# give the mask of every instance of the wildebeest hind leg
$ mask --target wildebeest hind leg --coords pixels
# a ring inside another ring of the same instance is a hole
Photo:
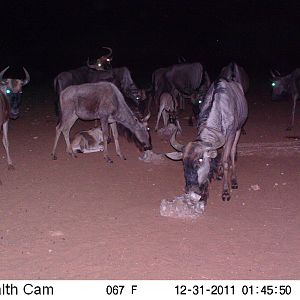
[[[110,124],[112,132],[114,139],[116,150],[116,152],[121,159],[126,160],[125,156],[122,154],[120,148],[118,139],[118,135],[117,126],[115,122]]]
[[[8,169],[10,170],[14,169],[14,166],[13,166],[9,151],[8,133],[8,121],[3,124],[3,144],[6,151],[7,160],[8,164]]]
[[[111,160],[108,156],[108,146],[107,148],[108,142],[109,129],[108,126],[108,116],[103,116],[105,117],[100,118],[101,126],[103,133],[104,146],[104,150],[103,152],[104,158],[106,162],[113,163],[112,158]]]
[[[70,139],[69,135],[71,127],[73,126],[75,122],[78,118],[76,115],[72,115],[65,123],[62,129],[62,133],[63,133],[65,140],[67,146],[66,151],[68,153],[73,157],[76,157],[71,146]]]
[[[238,185],[236,173],[236,162],[235,164],[236,158],[236,153],[237,145],[241,132],[241,130],[238,130],[236,133],[235,137],[231,150],[231,159],[232,169],[231,184],[231,188],[233,189],[237,189],[238,187]]]

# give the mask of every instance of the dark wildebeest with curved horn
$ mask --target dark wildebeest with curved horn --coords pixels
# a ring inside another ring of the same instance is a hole
[[[2,128],[3,132],[3,143],[6,153],[7,160],[8,164],[8,169],[14,169],[10,155],[9,151],[8,132],[8,125],[10,113],[10,109],[9,102],[6,96],[2,90],[0,88],[0,131]],[[0,184],[2,184],[1,179],[0,180]]]
[[[113,68],[111,67],[112,55],[112,49],[108,47],[103,47],[101,48],[106,49],[110,52],[108,54],[104,55],[97,59],[95,64],[90,64],[89,60],[88,58],[87,65],[88,67],[97,70],[107,70]]]
[[[272,72],[271,70],[272,82],[272,89],[273,87],[272,96],[272,100],[277,100],[281,98],[286,96],[290,96],[291,97],[293,102],[290,124],[286,130],[290,130],[293,128],[294,124],[294,119],[296,104],[297,101],[300,97],[300,68],[298,68],[291,73],[285,76],[281,76],[279,72],[277,70],[277,75]]]
[[[99,83],[89,83],[75,86],[71,86],[62,91],[60,95],[60,101],[61,111],[59,123],[56,127],[56,135],[52,153],[53,159],[56,159],[55,151],[60,134],[63,133],[67,146],[67,152],[75,157],[70,143],[69,134],[71,128],[77,119],[88,120],[100,120],[101,126],[103,132],[104,146],[104,157],[107,162],[113,162],[108,156],[107,148],[108,130],[110,124],[115,142],[116,151],[121,159],[125,159],[120,149],[118,139],[117,123],[122,125],[131,131],[144,148],[144,150],[148,150],[152,149],[150,137],[146,121],[150,118],[150,114],[141,121],[137,118],[126,103],[122,94],[114,84],[107,82],[101,82]]]
[[[223,185],[222,200],[230,200],[230,189],[236,189],[238,186],[236,174],[236,151],[241,129],[247,118],[248,111],[247,102],[240,84],[232,81],[228,81],[221,79],[212,84],[205,98],[203,106],[199,116],[199,123],[198,134],[195,140],[189,143],[185,146],[178,143],[175,138],[176,132],[172,135],[170,142],[172,146],[179,152],[167,153],[166,156],[174,160],[183,160],[184,172],[187,193],[195,192],[198,196],[198,200],[202,201],[206,204],[208,196],[208,185],[213,176],[214,172],[218,171],[219,175],[223,175]],[[219,165],[216,160],[218,151],[222,153],[221,163]]]
[[[10,108],[10,117],[11,119],[15,119],[19,118],[21,101],[22,87],[29,83],[30,79],[29,73],[27,71],[23,66],[23,68],[26,78],[24,79],[19,79],[3,78],[4,74],[9,68],[9,66],[8,66],[0,72],[0,87],[3,93],[6,95],[9,102]]]

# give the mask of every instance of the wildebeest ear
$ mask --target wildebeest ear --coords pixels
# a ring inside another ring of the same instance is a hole
[[[172,152],[170,153],[165,153],[165,155],[169,158],[173,160],[182,160],[183,156],[183,153],[181,152]]]
[[[216,158],[217,156],[217,151],[215,150],[210,150],[212,151],[208,151],[208,157],[212,158]]]

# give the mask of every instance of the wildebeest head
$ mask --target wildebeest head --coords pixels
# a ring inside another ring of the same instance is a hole
[[[110,63],[112,60],[112,56],[111,58],[112,53],[112,49],[108,47],[101,47],[108,50],[109,52],[108,54],[104,55],[97,59],[95,64],[90,64],[89,60],[88,58],[87,65],[89,67],[98,70],[104,70],[111,69],[111,65]]]
[[[272,100],[277,100],[281,99],[288,94],[288,78],[285,77],[280,75],[281,74],[277,71],[270,71],[271,75],[272,96]]]
[[[147,116],[146,116],[140,120],[139,121],[136,117],[135,119],[137,123],[136,126],[135,135],[139,142],[143,148],[143,150],[151,150],[152,148],[150,132],[150,130],[148,126],[148,121],[151,115],[149,112]]]
[[[15,119],[19,118],[19,110],[21,103],[21,101],[22,87],[29,83],[30,79],[29,73],[27,71],[23,66],[23,68],[26,78],[23,80],[19,79],[3,78],[4,73],[8,70],[9,66],[8,66],[0,72],[0,87],[1,89],[6,95],[9,100],[10,106],[10,118]]]
[[[225,142],[224,136],[219,132],[212,128],[204,127],[208,130],[215,136],[213,143],[210,143],[198,140],[191,142],[184,146],[177,142],[175,138],[177,132],[174,132],[170,140],[172,146],[177,152],[168,153],[165,155],[173,160],[182,160],[183,162],[185,182],[186,183],[185,188],[187,193],[195,192],[199,196],[199,200],[206,202],[208,197],[208,185],[210,180],[211,170],[211,163],[212,159],[216,158],[217,154],[217,149],[223,146]]]

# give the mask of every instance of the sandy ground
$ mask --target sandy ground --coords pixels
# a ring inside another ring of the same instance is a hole
[[[50,154],[54,139],[56,119],[53,113],[53,92],[45,87],[35,87],[32,83],[24,92],[21,118],[10,122],[9,136],[11,153],[16,169],[12,171],[7,170],[4,148],[0,148],[1,161],[0,212],[0,244],[1,258],[0,279],[300,279],[300,203],[299,199],[300,165],[299,144],[286,136],[300,136],[300,115],[298,109],[295,129],[291,132],[285,132],[291,107],[290,102],[270,102],[270,91],[265,87],[251,90],[249,96],[249,119],[245,127],[247,134],[242,136],[240,142],[252,146],[250,153],[243,152],[241,147],[238,162],[239,189],[233,192],[231,202],[221,201],[221,182],[211,182],[210,197],[204,214],[195,221],[168,218],[160,216],[159,208],[162,198],[172,199],[183,193],[184,183],[182,164],[165,159],[161,164],[146,163],[138,160],[139,152],[134,145],[121,138],[120,143],[127,160],[123,162],[116,156],[113,143],[108,146],[114,163],[110,165],[104,162],[102,153],[85,154],[73,159],[65,153],[65,144],[62,137],[59,142],[57,162],[50,159]],[[173,151],[168,142],[161,140],[153,130],[156,119],[154,116],[150,121],[154,151],[159,152]],[[187,126],[188,121],[182,115],[183,134],[180,139],[183,143],[195,138],[195,128]],[[94,123],[77,121],[73,133],[83,128],[91,128]],[[283,151],[284,145],[295,144],[294,151]]]

